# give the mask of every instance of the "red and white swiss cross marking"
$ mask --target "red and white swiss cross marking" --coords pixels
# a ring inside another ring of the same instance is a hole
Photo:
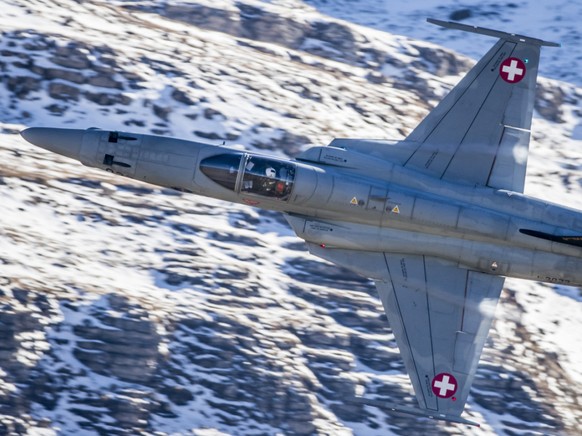
[[[433,378],[432,383],[432,390],[434,394],[438,397],[443,398],[448,398],[454,395],[457,390],[458,384],[456,378],[452,375],[448,373],[440,373]]]
[[[499,73],[503,80],[509,83],[517,83],[522,80],[525,75],[526,71],[525,63],[521,60],[517,58],[511,57],[504,60],[500,65]]]

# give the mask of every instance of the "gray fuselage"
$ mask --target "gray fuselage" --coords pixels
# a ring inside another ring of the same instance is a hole
[[[287,213],[289,222],[302,239],[328,247],[368,251],[385,251],[441,257],[478,271],[512,277],[572,285],[582,285],[582,249],[578,235],[582,235],[582,213],[514,192],[459,185],[433,178],[384,160],[336,147],[313,147],[293,161],[234,149],[157,136],[89,130],[82,132],[82,145],[78,157],[84,164],[155,184],[224,200]],[[274,174],[278,170],[286,176]]]
[[[157,185],[224,200],[282,212],[299,237],[323,247],[348,249],[369,252],[386,252],[432,256],[452,261],[468,269],[498,275],[570,285],[582,285],[582,212],[535,199],[515,192],[452,183],[426,175],[378,157],[336,147],[312,147],[293,160],[263,155],[246,151],[165,137],[98,130],[34,128],[22,132],[27,140],[48,150],[79,160],[86,165]]]

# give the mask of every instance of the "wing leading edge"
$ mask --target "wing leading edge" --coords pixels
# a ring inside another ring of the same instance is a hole
[[[374,279],[381,299],[413,386],[422,414],[432,418],[456,421],[463,411],[504,282],[504,278],[468,270],[449,261],[426,256],[391,253],[359,252],[351,250],[322,248],[314,244],[308,243],[311,253]],[[385,405],[396,411],[395,405]],[[399,405],[399,409],[406,409],[406,405]],[[413,413],[406,410],[400,410],[406,413]]]

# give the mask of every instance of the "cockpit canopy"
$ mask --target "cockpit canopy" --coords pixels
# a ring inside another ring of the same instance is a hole
[[[288,200],[292,190],[296,171],[296,164],[289,162],[265,157],[233,152],[209,157],[202,160],[200,168],[203,173],[217,183],[226,188],[234,191],[279,199],[284,201]]]
[[[201,171],[212,180],[224,187],[231,190],[235,190],[238,174],[243,153],[230,153],[228,154],[222,154],[213,156],[203,159],[200,165]]]

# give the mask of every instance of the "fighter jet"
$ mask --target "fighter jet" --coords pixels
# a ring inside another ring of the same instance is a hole
[[[447,421],[476,424],[461,417],[506,276],[572,286],[582,286],[582,212],[523,195],[540,51],[542,46],[555,47],[559,44],[525,36],[451,22],[427,20],[442,27],[491,36],[499,40],[469,72],[405,139],[397,141],[335,139],[327,146],[315,146],[290,159],[166,137],[94,129],[28,128],[20,133],[28,141],[40,147],[76,159],[86,165],[142,181],[210,197],[282,212],[298,236],[306,241],[309,252],[374,280],[418,400],[418,407],[363,399],[368,404]]]

